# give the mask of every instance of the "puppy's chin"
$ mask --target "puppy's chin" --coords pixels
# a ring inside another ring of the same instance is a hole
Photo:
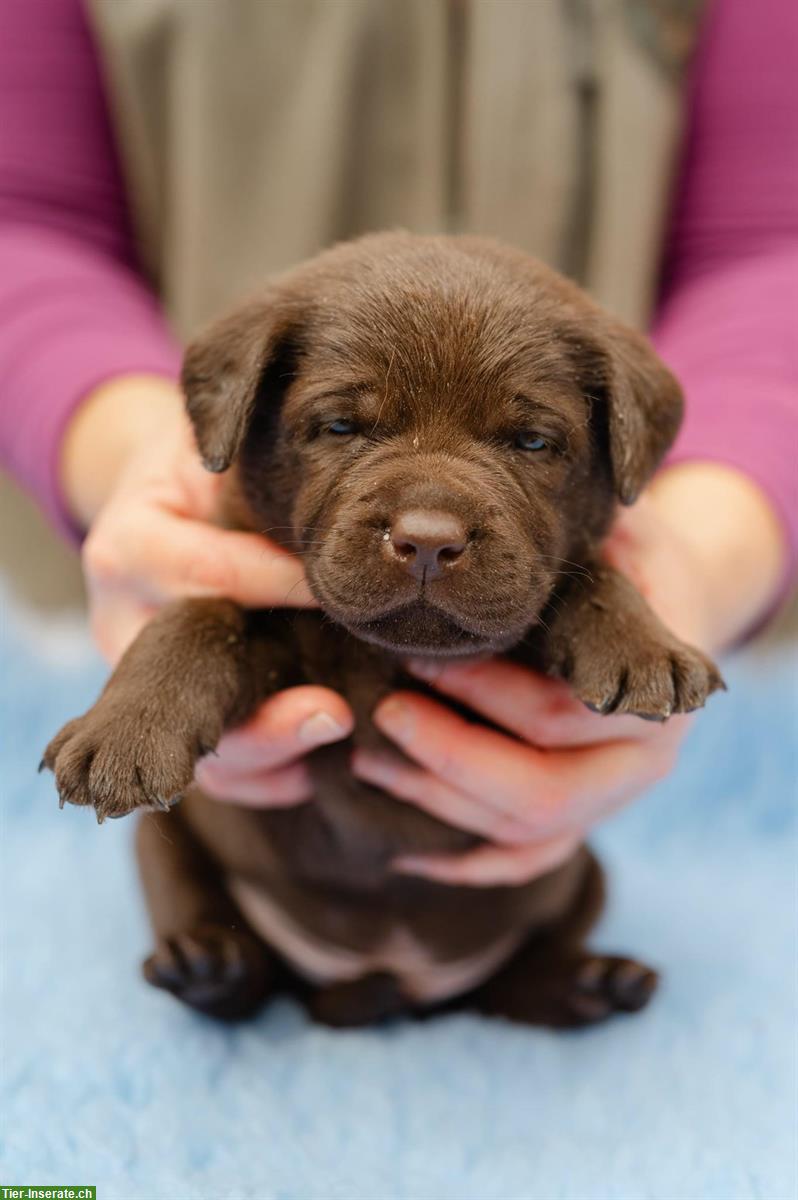
[[[349,614],[345,619],[328,610],[328,614],[351,633],[365,641],[397,654],[430,657],[481,656],[506,650],[523,636],[524,629],[503,632],[499,636],[486,634],[467,628],[439,609],[419,599],[372,618],[354,621]]]

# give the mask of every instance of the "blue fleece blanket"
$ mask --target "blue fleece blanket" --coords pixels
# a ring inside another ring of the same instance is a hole
[[[43,627],[7,605],[0,644],[4,751],[2,781],[3,1026],[1,1183],[96,1183],[101,1200],[726,1200],[796,1200],[796,1176],[796,676],[796,648],[751,649],[727,668],[731,692],[714,700],[696,723],[677,772],[648,798],[607,826],[597,840],[611,874],[613,898],[596,942],[645,955],[664,970],[665,986],[647,1013],[586,1032],[561,1036],[467,1015],[376,1031],[333,1033],[311,1026],[293,1003],[280,1001],[245,1028],[218,1028],[141,983],[137,962],[150,945],[133,869],[128,821],[96,826],[90,812],[58,811],[52,780],[35,772],[42,747],[60,724],[92,702],[104,673],[81,627]]]

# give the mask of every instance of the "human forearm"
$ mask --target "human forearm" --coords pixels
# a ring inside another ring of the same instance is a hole
[[[662,473],[653,490],[682,537],[695,544],[695,557],[703,574],[715,574],[712,636],[716,643],[736,640],[764,616],[779,586],[784,588],[798,568],[798,474],[794,468],[798,441],[798,363],[795,352],[795,314],[798,309],[798,178],[794,136],[794,6],[787,0],[766,0],[754,7],[745,0],[723,0],[709,7],[694,65],[682,166],[667,238],[663,288],[653,331],[654,345],[682,383],[687,401],[685,419],[668,464],[692,464],[690,473]],[[710,473],[709,463],[723,464],[730,471]],[[774,584],[774,564],[781,554],[780,579]]]
[[[762,524],[753,509],[764,511],[767,517],[763,534],[766,546],[740,546],[742,573],[749,558],[771,543],[775,519],[783,551],[781,586],[786,586],[798,567],[798,473],[794,467],[798,444],[798,368],[794,352],[794,315],[798,301],[798,229],[795,238],[778,246],[714,265],[699,254],[694,277],[686,264],[679,273],[681,281],[667,291],[654,330],[655,346],[682,383],[686,399],[685,421],[666,465],[674,469],[695,465],[705,478],[712,463],[732,477],[746,481],[728,495],[697,497],[703,509],[693,509],[693,516],[711,509],[716,521],[723,516],[722,505],[741,506],[757,528]],[[692,525],[689,501],[680,511],[686,528]],[[710,543],[701,557],[717,552]],[[730,529],[725,531],[723,540],[732,541]]]
[[[14,3],[3,14],[3,35],[0,39],[0,110],[4,114],[0,149],[0,463],[34,495],[54,525],[76,540],[82,529],[75,526],[59,485],[63,435],[76,413],[103,382],[132,372],[176,377],[180,354],[167,328],[159,303],[138,272],[135,243],[94,46],[81,0],[38,0],[36,4]]]
[[[156,301],[133,271],[80,240],[43,228],[0,225],[0,306],[4,315],[0,328],[0,383],[4,400],[0,420],[0,462],[36,497],[53,523],[74,537],[79,532],[73,525],[58,483],[63,433],[82,404],[104,381],[133,372],[175,377],[179,368],[179,351],[168,332]]]

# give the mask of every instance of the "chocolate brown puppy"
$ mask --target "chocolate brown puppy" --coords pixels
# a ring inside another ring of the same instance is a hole
[[[94,806],[99,820],[142,809],[137,849],[157,946],[143,968],[147,979],[205,1013],[229,1019],[247,1016],[277,990],[297,991],[320,1021],[355,1024],[457,1002],[524,1021],[567,1027],[645,1005],[656,983],[655,973],[630,960],[589,953],[583,941],[602,904],[600,869],[585,848],[550,874],[524,886],[467,890],[395,875],[389,865],[398,854],[465,851],[478,840],[351,776],[351,745],[380,745],[370,713],[392,687],[422,687],[402,671],[405,657],[504,654],[568,681],[584,702],[603,713],[626,712],[657,720],[697,708],[722,682],[714,665],[663,627],[631,584],[604,563],[597,552],[618,504],[633,502],[676,435],[682,408],[679,387],[643,338],[611,319],[574,286],[526,255],[477,238],[427,238],[395,233],[341,245],[269,284],[263,295],[210,328],[187,349],[182,382],[200,453],[209,470],[226,473],[221,519],[230,526],[262,531],[301,556],[321,611],[246,611],[226,600],[190,600],[169,606],[147,626],[125,655],[93,709],[61,730],[44,753],[63,802]],[[271,693],[303,681],[331,686],[346,696],[357,718],[353,740],[313,753],[314,799],[296,808],[263,812],[214,804],[192,784],[195,762]]]

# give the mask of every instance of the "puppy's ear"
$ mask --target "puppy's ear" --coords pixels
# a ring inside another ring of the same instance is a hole
[[[238,453],[251,420],[260,388],[266,374],[282,354],[288,337],[287,323],[276,297],[267,296],[249,304],[211,325],[190,344],[184,356],[181,378],[188,413],[204,465],[209,471],[222,472],[228,469]]]
[[[599,342],[598,387],[606,409],[607,439],[616,494],[624,505],[632,504],[652,475],[674,440],[682,419],[683,399],[680,386],[643,336],[617,322],[604,317]]]

